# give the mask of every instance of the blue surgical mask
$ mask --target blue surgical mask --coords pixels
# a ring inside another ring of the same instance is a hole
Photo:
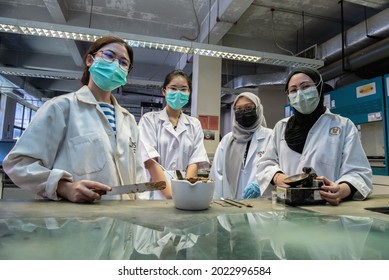
[[[316,87],[312,86],[304,90],[298,90],[296,93],[290,94],[288,96],[291,106],[299,112],[303,114],[309,114],[313,112],[319,104],[320,98]]]
[[[170,91],[166,93],[166,101],[167,103],[172,109],[177,110],[181,109],[184,106],[188,103],[189,99],[189,93],[185,93],[180,91]]]
[[[93,63],[89,69],[90,74],[92,79],[97,86],[101,89],[105,91],[110,91],[121,86],[125,85],[127,81],[126,79],[127,73],[119,67],[117,60],[111,63],[106,61],[101,58],[96,58]]]

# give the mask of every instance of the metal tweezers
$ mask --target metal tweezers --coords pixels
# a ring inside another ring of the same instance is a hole
[[[249,207],[253,207],[252,205],[248,203],[244,203],[234,200],[230,199],[220,198],[220,200],[222,200],[224,202],[234,206],[240,208],[243,206]]]

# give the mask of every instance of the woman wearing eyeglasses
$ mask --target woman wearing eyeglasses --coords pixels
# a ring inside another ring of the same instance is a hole
[[[272,130],[266,127],[266,122],[263,113],[263,107],[258,97],[254,94],[250,92],[245,92],[238,95],[232,106],[233,112],[232,131],[225,135],[219,144],[214,157],[209,177],[215,179],[215,189],[214,198],[254,198],[259,196],[259,190],[255,175],[256,171],[255,167],[259,159],[264,153],[271,136]]]
[[[118,104],[111,92],[119,87],[125,85],[127,76],[132,67],[133,61],[133,52],[131,47],[119,37],[107,36],[99,39],[92,44],[84,59],[85,65],[81,81],[84,86],[75,92],[55,97],[48,101],[41,107],[28,127],[4,161],[4,169],[15,184],[24,189],[31,190],[41,197],[56,200],[64,199],[74,202],[92,202],[103,197],[99,194],[111,190],[111,186],[135,183],[144,180],[145,173],[138,149],[138,129],[134,116]],[[110,199],[131,199],[129,195],[110,196]]]
[[[348,119],[339,115],[332,114],[324,105],[323,81],[321,75],[317,70],[309,68],[297,68],[291,72],[287,79],[285,90],[291,105],[296,112],[292,117],[281,120],[275,125],[274,132],[267,151],[259,162],[257,178],[261,189],[261,195],[269,195],[274,185],[281,186],[288,186],[283,182],[286,177],[302,173],[303,167],[311,167],[324,183],[320,196],[332,205],[338,205],[341,201],[349,199],[363,200],[372,192],[372,172],[368,161],[363,149],[356,126]]]
[[[152,199],[162,199],[171,198],[170,178],[175,175],[175,170],[186,171],[186,177],[196,177],[199,168],[207,167],[209,163],[203,140],[204,136],[200,122],[197,118],[189,116],[183,113],[182,109],[188,102],[192,87],[191,81],[187,74],[181,70],[174,70],[166,76],[161,89],[167,103],[164,110],[145,113],[141,118],[139,122],[142,157],[149,175],[152,181],[166,181],[167,187],[161,191],[154,191],[140,196],[141,198]],[[160,165],[169,172],[164,173]]]

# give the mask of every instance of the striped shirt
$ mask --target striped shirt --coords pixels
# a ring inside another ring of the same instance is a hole
[[[114,106],[110,104],[106,103],[104,103],[100,102],[99,104],[105,115],[109,123],[110,123],[113,130],[114,131],[116,132],[115,112]]]

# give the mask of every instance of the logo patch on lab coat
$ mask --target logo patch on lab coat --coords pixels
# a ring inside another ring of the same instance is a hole
[[[260,158],[264,155],[265,151],[258,151],[257,154],[258,157]]]
[[[135,146],[137,146],[135,141],[134,140],[133,142],[131,137],[129,137],[129,147],[133,149],[134,155],[136,152],[137,147]]]
[[[334,127],[330,129],[329,134],[332,136],[336,136],[340,135],[341,131],[340,127]]]

